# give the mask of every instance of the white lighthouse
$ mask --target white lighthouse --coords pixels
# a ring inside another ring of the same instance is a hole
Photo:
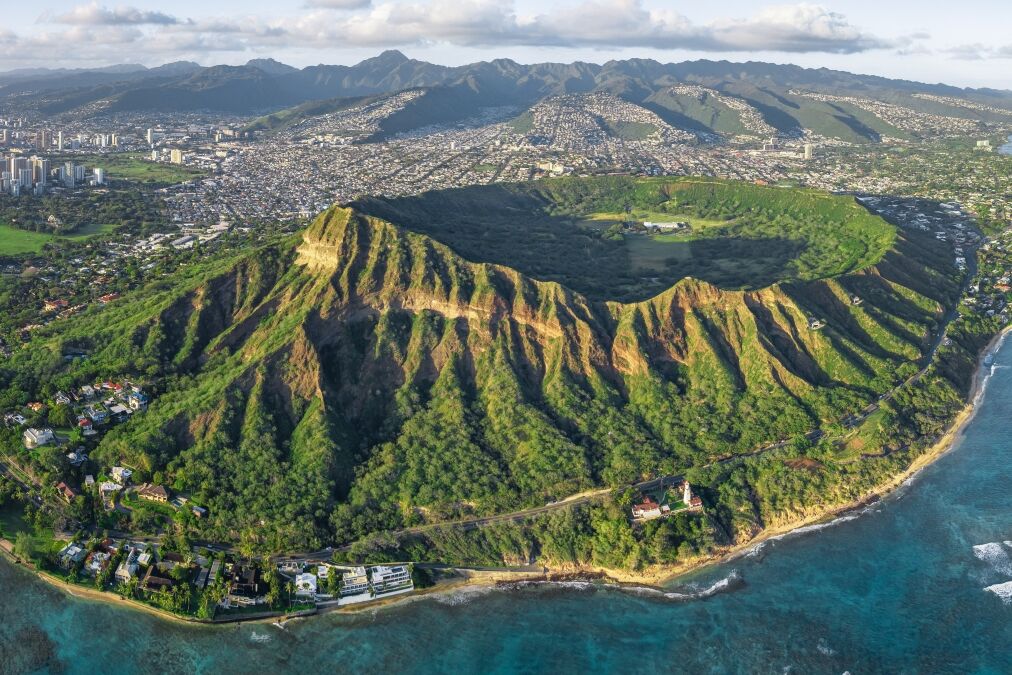
[[[686,479],[683,484],[683,500],[684,504],[688,506],[691,505],[693,495],[690,484]]]

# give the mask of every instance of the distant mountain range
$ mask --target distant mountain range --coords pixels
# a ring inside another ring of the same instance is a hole
[[[485,107],[507,105],[525,108],[548,96],[601,91],[611,93],[654,112],[671,125],[689,130],[733,135],[747,129],[742,116],[752,113],[778,133],[795,133],[802,130],[853,140],[876,140],[885,135],[900,135],[896,126],[839,98],[852,97],[902,106],[919,113],[991,122],[1009,122],[1012,108],[1012,92],[1006,90],[968,89],[827,70],[756,62],[699,61],[665,64],[643,58],[603,63],[546,63],[526,65],[503,59],[451,67],[414,60],[397,51],[388,51],[352,66],[320,65],[298,69],[270,59],[256,59],[242,66],[203,66],[190,62],[176,62],[150,69],[135,64],[83,70],[30,69],[0,73],[0,98],[17,95],[19,105],[29,105],[48,115],[68,114],[86,106],[107,112],[148,111],[186,112],[203,110],[245,115],[273,112],[315,101],[383,95],[423,87],[428,94],[419,101],[418,125],[463,120]],[[411,128],[412,122],[402,120],[397,128]],[[819,94],[835,100],[819,100]]]

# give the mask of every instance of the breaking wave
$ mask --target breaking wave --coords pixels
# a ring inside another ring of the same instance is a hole
[[[1012,604],[1012,581],[1002,583],[993,585],[984,588],[984,590],[995,594],[1006,604]]]
[[[1003,575],[1012,576],[1012,560],[1002,543],[996,542],[992,542],[984,544],[973,546],[974,555],[980,560],[991,566],[993,570]]]
[[[570,590],[584,591],[595,590],[598,585],[590,581],[571,580],[565,581],[556,581],[550,580],[537,579],[533,580],[525,580],[513,582],[501,583],[498,587],[505,590],[517,590],[542,587],[547,587]]]
[[[656,588],[636,586],[625,586],[617,587],[618,591],[645,597],[650,597],[673,601],[687,601],[705,599],[721,593],[741,588],[745,582],[738,570],[732,570],[729,575],[702,589],[695,590],[690,587],[683,591],[666,591]]]
[[[818,523],[797,528],[785,533],[770,537],[768,541],[778,541],[788,537],[816,532],[831,527],[857,519],[862,515],[872,510],[869,506],[857,511],[852,511],[826,522]]]
[[[438,603],[450,606],[460,606],[468,604],[476,599],[486,596],[495,589],[491,586],[468,586],[446,593],[434,595],[433,598]]]

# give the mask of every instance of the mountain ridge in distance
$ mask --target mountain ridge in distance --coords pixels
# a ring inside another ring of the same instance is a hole
[[[391,95],[416,88],[426,93],[388,125],[391,134],[437,124],[455,124],[493,108],[514,107],[518,114],[552,96],[606,92],[649,110],[677,129],[720,138],[741,133],[740,115],[719,101],[720,95],[747,107],[775,133],[798,137],[806,132],[852,142],[878,142],[884,136],[904,138],[904,133],[866,108],[857,110],[837,98],[871,99],[925,114],[967,119],[984,124],[1007,121],[1012,112],[1012,92],[917,83],[826,69],[814,69],[750,61],[742,63],[702,60],[666,64],[648,59],[611,60],[599,65],[585,62],[521,64],[505,58],[450,67],[412,59],[393,49],[353,65],[316,65],[297,69],[270,59],[254,59],[243,65],[201,67],[186,62],[120,74],[105,72],[52,73],[45,76],[0,78],[0,95],[19,94],[20,105],[36,104],[44,115],[63,115],[99,103],[89,114],[148,111],[173,112],[211,111],[248,116],[278,113],[313,102]],[[692,93],[693,87],[716,93],[717,97]],[[946,98],[968,102],[965,106]]]

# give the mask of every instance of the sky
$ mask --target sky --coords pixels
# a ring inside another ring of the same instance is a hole
[[[136,0],[127,4],[40,0],[36,2],[6,2],[0,12],[0,70],[43,67],[91,67],[133,62],[149,66],[180,60],[195,61],[203,65],[243,63],[252,58],[272,58],[299,67],[320,63],[349,65],[388,49],[398,49],[413,58],[449,65],[507,57],[523,63],[588,61],[595,62],[636,57],[671,62],[699,59],[785,63],[969,87],[1012,88],[1012,3],[1007,0],[920,0],[829,0],[794,4],[745,0],[529,0]]]

